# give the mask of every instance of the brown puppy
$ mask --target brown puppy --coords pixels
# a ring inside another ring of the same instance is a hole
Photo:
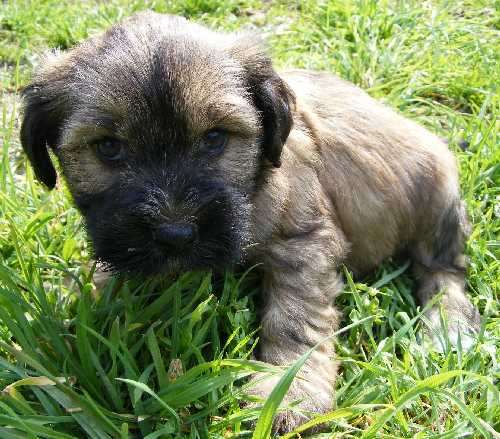
[[[393,254],[406,249],[411,254],[419,284],[416,294],[422,306],[441,290],[453,338],[460,328],[478,329],[478,315],[464,293],[464,259],[465,213],[460,197],[455,159],[441,140],[423,128],[391,111],[351,84],[326,73],[290,71],[277,74],[259,44],[248,36],[216,33],[177,17],[142,12],[70,51],[48,59],[25,90],[25,109],[21,140],[38,178],[52,189],[57,178],[47,150],[48,145],[59,160],[75,202],[83,214],[98,257],[114,270],[147,274],[202,268],[220,269],[238,263],[262,263],[264,303],[259,358],[272,364],[286,365],[333,332],[339,319],[332,302],[343,286],[338,269],[344,263],[357,274],[365,273]],[[290,389],[287,400],[301,399],[303,409],[322,413],[332,408],[335,373],[331,340],[315,351]],[[279,416],[274,427],[283,432],[291,429],[306,418],[288,411]],[[267,397],[275,380],[256,381],[255,394]],[[439,308],[435,306],[427,315],[435,329],[439,327]]]

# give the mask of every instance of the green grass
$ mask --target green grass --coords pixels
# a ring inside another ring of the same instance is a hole
[[[177,13],[222,29],[255,29],[267,36],[277,65],[329,70],[366,88],[371,94],[448,139],[460,163],[462,188],[474,229],[466,247],[469,258],[468,292],[483,316],[481,335],[471,352],[446,348],[443,354],[422,343],[422,316],[412,297],[413,281],[404,268],[389,261],[363,283],[354,283],[349,276],[337,305],[344,310],[344,326],[352,325],[335,340],[341,366],[336,388],[337,410],[311,422],[327,421],[328,431],[323,437],[446,438],[473,437],[499,437],[500,411],[498,398],[500,321],[499,316],[500,147],[497,136],[500,36],[498,3],[491,0],[441,1],[379,1],[371,0],[270,2],[254,0],[111,1],[107,2],[59,0],[3,1],[0,7],[0,81],[2,100],[0,131],[0,438],[170,438],[222,438],[252,435],[244,421],[261,417],[257,425],[264,436],[277,404],[296,368],[289,369],[263,410],[244,408],[246,379],[254,370],[282,373],[250,359],[259,331],[253,302],[260,291],[255,274],[228,274],[220,280],[207,273],[187,273],[176,279],[140,283],[116,279],[99,291],[94,290],[89,252],[79,216],[63,187],[49,193],[37,184],[19,149],[19,88],[27,82],[40,53],[48,47],[67,48],[137,10],[147,8]],[[465,138],[471,146],[462,152],[456,143]]]

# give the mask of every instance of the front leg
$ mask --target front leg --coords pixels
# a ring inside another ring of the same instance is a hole
[[[345,251],[342,237],[333,226],[327,226],[293,238],[276,240],[266,250],[264,266],[265,271],[263,290],[265,304],[262,312],[260,338],[258,354],[260,360],[276,365],[289,366],[308,350],[332,334],[338,325],[338,313],[333,305],[333,299],[341,289],[342,283],[336,269]],[[307,412],[323,413],[333,409],[333,389],[336,373],[334,358],[333,340],[329,339],[320,345],[311,355],[292,384],[285,398],[285,403],[300,400],[299,408],[305,411],[304,415],[289,410],[278,414],[274,424],[274,432],[288,432],[308,419]],[[252,393],[264,399],[269,395],[278,381],[278,377],[263,378],[261,374],[254,378],[255,382]]]

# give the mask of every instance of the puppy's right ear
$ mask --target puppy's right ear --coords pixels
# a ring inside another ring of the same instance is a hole
[[[250,90],[257,108],[261,113],[264,132],[263,142],[264,146],[264,156],[276,167],[281,167],[281,158],[283,147],[291,130],[293,123],[291,108],[295,102],[295,98],[292,92],[286,84],[272,68],[269,62],[269,65],[266,77],[261,75],[262,71],[257,74],[252,74]]]
[[[25,88],[22,93],[25,102],[24,109],[24,114],[20,134],[22,146],[30,161],[35,173],[37,179],[43,183],[50,189],[54,188],[56,181],[56,172],[48,153],[48,147],[55,147],[58,141],[62,123],[64,111],[61,98],[62,90],[58,89],[58,85],[55,80],[53,84],[44,82],[38,83],[32,83]]]
[[[274,70],[271,59],[266,52],[262,40],[246,35],[240,36],[236,35],[236,40],[230,47],[230,52],[234,58],[238,60],[243,68],[247,89],[260,115],[263,128],[263,156],[276,167],[280,167],[282,151],[293,124],[292,109],[295,104],[295,97],[293,92]]]

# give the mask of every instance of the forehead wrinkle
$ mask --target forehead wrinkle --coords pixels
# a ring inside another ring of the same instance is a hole
[[[245,113],[251,124],[255,118],[252,107],[248,99],[246,90],[241,79],[241,69],[232,59],[228,59],[213,53],[207,55],[208,49],[193,59],[190,68],[177,78],[173,86],[178,90],[178,94],[182,102],[182,109],[185,113],[190,129],[194,131],[211,128],[215,122],[235,116],[238,112]]]
[[[238,132],[242,134],[251,135],[256,134],[258,127],[258,120],[256,112],[247,100],[241,97],[236,97],[232,100],[226,102],[211,104],[208,109],[208,117],[214,126],[227,129],[231,131]]]

